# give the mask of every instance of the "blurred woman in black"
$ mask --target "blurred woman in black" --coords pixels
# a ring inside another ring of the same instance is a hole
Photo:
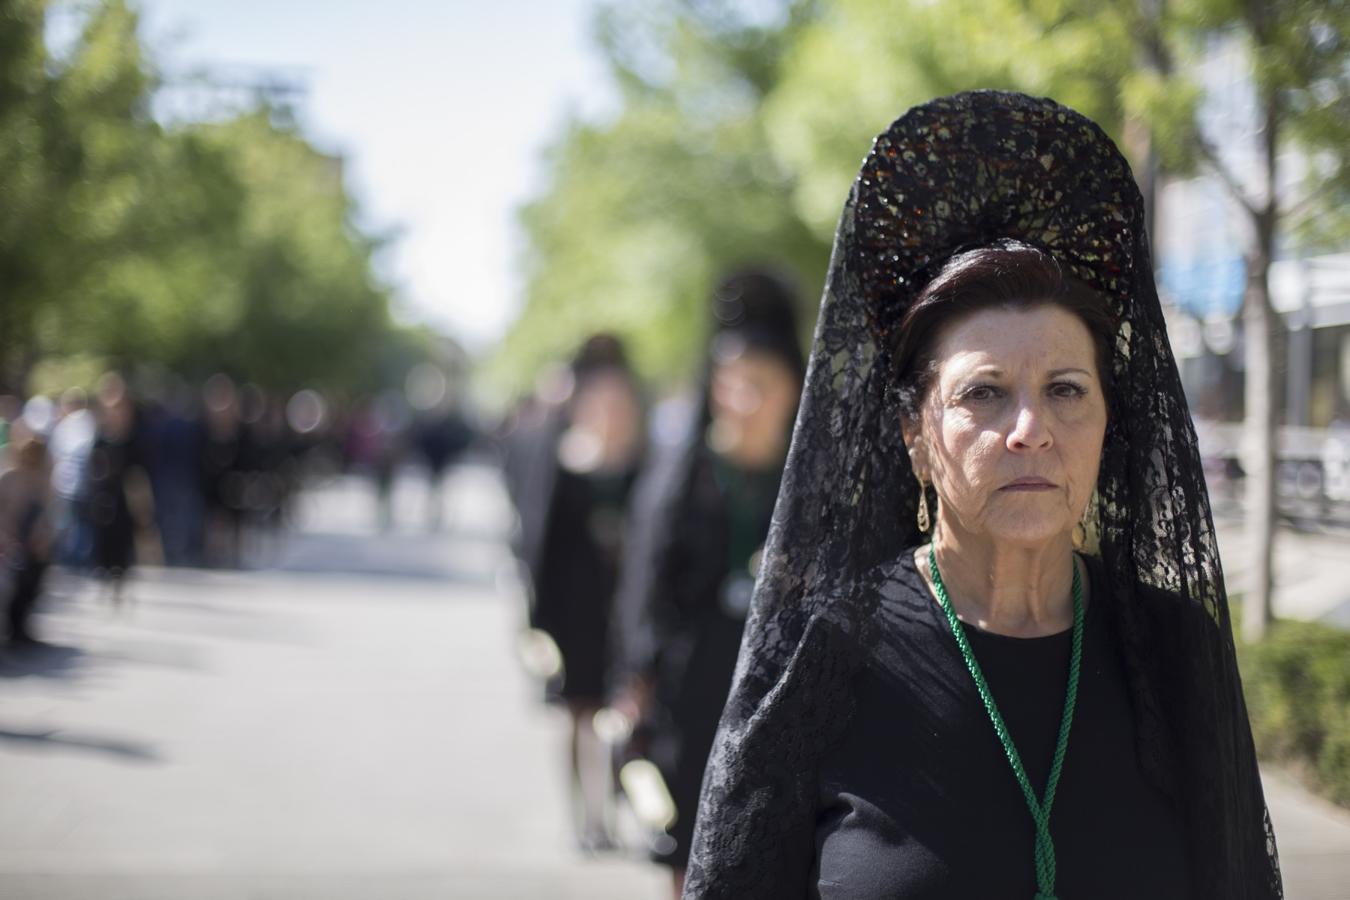
[[[605,334],[590,338],[571,365],[571,392],[534,427],[513,436],[510,451],[513,491],[521,522],[518,551],[532,582],[531,627],[549,634],[561,655],[561,680],[555,683],[557,698],[566,704],[572,722],[569,756],[583,850],[603,849],[612,843],[607,815],[610,792],[608,756],[594,733],[593,718],[602,705],[609,658],[610,620],[621,548],[623,518],[644,448],[643,409],[638,385],[618,340]]]
[[[238,484],[240,480],[240,466],[244,443],[239,394],[232,379],[224,373],[217,373],[209,378],[203,387],[204,433],[199,446],[199,468],[204,509],[204,529],[203,539],[205,563],[210,566],[234,567],[240,562],[241,526]]]
[[[123,379],[117,373],[109,373],[100,380],[97,392],[97,430],[88,470],[89,514],[93,537],[93,561],[97,574],[107,584],[113,605],[121,605],[126,578],[135,560],[137,522],[129,494],[130,483],[138,478],[132,471],[144,467],[143,450],[134,402]],[[141,472],[137,494],[144,504],[149,502],[149,492]]]
[[[686,866],[702,774],[731,681],[761,549],[768,532],[801,387],[804,364],[797,337],[794,291],[783,278],[767,271],[745,270],[724,279],[714,293],[715,330],[710,346],[708,373],[696,417],[685,439],[655,460],[645,474],[633,513],[636,538],[625,564],[619,681],[625,685],[615,705],[639,723],[634,748],[659,768],[674,802],[677,819],[653,847],[655,860],[672,868],[677,896]]]
[[[23,424],[19,426],[19,433],[9,447],[10,465],[0,456],[0,600],[8,593],[6,616],[9,640],[17,645],[38,643],[28,627],[34,608],[40,598],[44,576],[50,561],[53,539],[53,531],[49,511],[52,495],[50,458],[42,439]]]

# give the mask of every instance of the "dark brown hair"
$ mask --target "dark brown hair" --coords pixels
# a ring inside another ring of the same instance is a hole
[[[1110,404],[1111,349],[1117,327],[1103,296],[1065,271],[1049,252],[1017,240],[1005,239],[984,247],[963,251],[948,259],[901,319],[893,352],[893,369],[901,414],[914,420],[938,369],[932,354],[941,330],[959,319],[982,310],[994,308],[1019,310],[1054,304],[1078,316],[1092,336],[1095,346],[1098,377]]]

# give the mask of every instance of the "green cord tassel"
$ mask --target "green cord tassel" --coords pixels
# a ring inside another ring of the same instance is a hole
[[[1070,668],[1059,735],[1044,797],[1038,800],[1025,772],[1022,762],[949,599],[937,564],[934,546],[930,545],[930,571],[936,593],[992,724],[1020,786],[1036,827],[1035,862],[1038,890],[1033,900],[1055,900],[1054,887],[1056,876],[1055,850],[1049,828],[1050,814],[1063,764],[1076,702],[1081,661],[1084,618],[1081,584],[1077,564],[1073,564],[1072,585],[1074,616]]]

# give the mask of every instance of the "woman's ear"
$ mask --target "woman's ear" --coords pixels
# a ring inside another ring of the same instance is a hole
[[[909,457],[912,470],[916,476],[926,481],[928,480],[928,463],[921,432],[916,423],[904,423],[902,427],[902,432]]]
[[[900,421],[903,442],[912,458],[918,441],[921,437],[921,430],[917,418],[912,418],[901,413]]]

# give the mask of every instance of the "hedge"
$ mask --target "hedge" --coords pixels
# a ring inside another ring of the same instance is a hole
[[[1249,645],[1238,640],[1238,658],[1257,751],[1261,759],[1282,765],[1316,792],[1339,804],[1350,807],[1350,631],[1318,623],[1276,620],[1263,641]]]

